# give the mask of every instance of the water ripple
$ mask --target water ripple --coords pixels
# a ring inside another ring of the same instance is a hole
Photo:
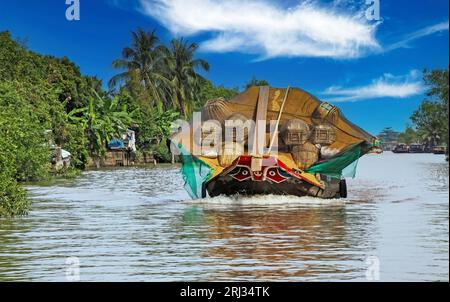
[[[342,280],[359,281],[366,280],[367,256],[376,256],[380,261],[381,278],[385,281],[448,281],[448,238],[449,234],[448,167],[442,157],[431,155],[396,155],[388,153],[378,157],[367,157],[361,160],[357,179],[349,181],[350,197],[345,200],[325,200],[284,196],[220,197],[203,200],[190,200],[182,187],[183,183],[178,167],[138,168],[86,172],[80,179],[32,186],[28,188],[34,200],[33,209],[29,216],[15,219],[0,219],[0,281],[65,281],[66,257],[79,257],[81,280],[90,281],[316,281]]]

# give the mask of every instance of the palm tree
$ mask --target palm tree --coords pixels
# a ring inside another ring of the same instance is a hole
[[[182,38],[172,40],[169,48],[164,49],[166,66],[166,78],[170,81],[171,97],[170,105],[176,110],[180,110],[186,119],[191,113],[193,109],[195,101],[200,90],[200,84],[203,79],[203,77],[197,73],[197,69],[209,70],[209,64],[205,61],[201,59],[195,59],[195,54],[199,47],[197,44],[193,43],[190,44]]]
[[[131,47],[124,48],[122,52],[122,59],[116,60],[112,64],[114,68],[123,69],[123,72],[113,77],[109,82],[110,88],[114,88],[120,82],[126,81],[128,86],[132,86],[137,84],[143,88],[150,101],[150,105],[155,106],[161,111],[163,110],[164,99],[169,90],[169,83],[161,73],[163,60],[163,47],[159,44],[159,40],[154,31],[146,33],[143,29],[139,29],[132,33],[132,37],[133,43]]]

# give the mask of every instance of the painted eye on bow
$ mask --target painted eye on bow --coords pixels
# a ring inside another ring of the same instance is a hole
[[[281,183],[287,180],[287,177],[283,176],[280,172],[281,172],[280,170],[276,168],[273,168],[267,171],[267,176],[268,180],[272,181],[276,183]]]
[[[244,181],[251,178],[251,174],[248,168],[243,167],[239,167],[234,170],[230,174],[233,178],[239,181]]]

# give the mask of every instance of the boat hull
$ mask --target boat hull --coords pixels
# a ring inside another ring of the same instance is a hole
[[[234,195],[290,195],[302,197],[307,196],[329,199],[338,198],[346,198],[347,196],[345,180],[341,180],[328,178],[322,179],[320,183],[315,183],[302,176],[302,172],[291,170],[280,161],[275,158],[271,157],[263,159],[260,171],[252,171],[252,158],[247,156],[242,156],[222,173],[207,183],[205,188],[211,197],[223,195],[231,196]]]
[[[236,180],[229,176],[224,176],[208,183],[206,187],[210,197],[214,197],[224,195],[228,196],[239,195],[289,195],[301,197],[308,196],[328,199],[345,198],[346,194],[341,189],[342,185],[341,181],[326,184],[326,190],[298,180],[292,180],[280,184],[269,181],[257,182],[250,180],[241,182]]]

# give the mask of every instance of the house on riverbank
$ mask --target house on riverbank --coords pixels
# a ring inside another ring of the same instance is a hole
[[[141,152],[140,156],[136,156],[136,153],[129,150],[123,149],[116,149],[112,150],[108,150],[104,159],[101,160],[101,167],[124,167],[140,165],[145,165],[150,164],[157,165],[156,159],[154,157],[152,153],[148,152]]]
[[[105,157],[100,160],[100,167],[125,167],[138,165],[157,164],[156,160],[151,152],[138,152],[136,145],[136,135],[134,130],[128,130],[120,139],[114,139],[110,141]],[[97,167],[96,163],[92,160],[90,160],[88,166],[91,167]]]
[[[55,147],[53,151],[53,155],[52,162],[53,168],[57,171],[61,170],[70,166],[71,158],[71,153],[65,150],[60,147]]]

